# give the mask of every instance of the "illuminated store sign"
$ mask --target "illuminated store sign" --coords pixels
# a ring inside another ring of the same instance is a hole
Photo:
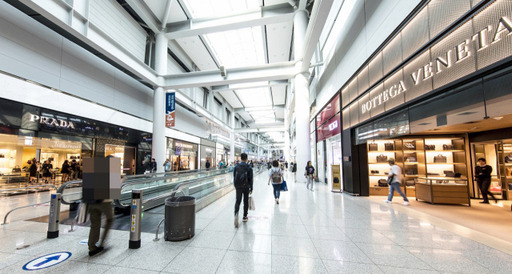
[[[44,125],[51,126],[59,128],[68,128],[75,129],[75,126],[73,122],[60,119],[58,119],[51,117],[42,116],[31,114],[30,115],[30,122],[37,122]]]
[[[512,55],[512,14],[502,14],[511,10],[511,4],[507,1],[496,1],[478,13],[428,49],[406,64],[390,77],[381,81],[373,90],[365,92],[367,94],[347,107],[357,106],[359,110],[359,116],[356,121],[360,123],[372,117],[420,96]]]
[[[414,86],[418,86],[421,82],[426,81],[433,77],[434,75],[442,73],[451,68],[456,66],[475,54],[469,44],[473,41],[476,47],[476,51],[481,51],[493,46],[507,36],[512,34],[512,21],[508,16],[502,16],[495,25],[489,25],[473,35],[469,38],[457,44],[454,48],[446,50],[442,56],[438,56],[434,60],[419,68],[410,74]],[[393,99],[402,93],[408,90],[403,80],[400,80],[398,83],[385,90],[381,93],[360,105],[362,115],[374,108],[381,105],[386,102]]]

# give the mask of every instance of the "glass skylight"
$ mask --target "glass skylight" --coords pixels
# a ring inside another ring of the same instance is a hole
[[[186,5],[190,10],[194,18],[199,18],[216,16],[216,17],[245,11],[245,10],[257,8],[261,6],[260,0],[186,0]]]
[[[235,67],[241,67],[259,65],[265,64],[264,48],[261,25],[256,27],[246,28],[208,34],[203,36],[207,39],[206,40],[211,46],[220,63],[226,67],[227,69]]]

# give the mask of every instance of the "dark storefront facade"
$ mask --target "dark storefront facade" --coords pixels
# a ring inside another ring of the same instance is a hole
[[[104,157],[111,154],[122,159],[122,174],[130,175],[143,172],[143,161],[148,159],[151,152],[151,134],[132,129],[117,126],[73,115],[4,99],[0,99],[0,173],[8,173],[16,167],[23,168],[27,166],[27,161],[34,158],[40,161],[51,160],[54,168],[60,168],[65,160],[80,162],[81,158],[92,157]]]
[[[510,107],[512,100],[512,3],[508,1],[458,1],[457,6],[445,1],[431,1],[425,3],[412,13],[408,22],[395,31],[364,66],[340,89],[342,110],[342,165],[344,190],[355,195],[387,195],[387,186],[381,183],[389,169],[385,159],[394,158],[402,168],[405,179],[403,183],[408,196],[434,203],[469,204],[469,199],[482,197],[473,179],[473,171],[476,159],[484,157],[495,167],[491,189],[503,199],[511,199],[509,194],[512,172],[507,166],[512,160],[512,111]],[[446,195],[447,190],[456,194]]]

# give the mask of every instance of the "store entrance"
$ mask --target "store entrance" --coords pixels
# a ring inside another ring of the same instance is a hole
[[[505,199],[510,198],[509,192],[509,183],[512,183],[512,140],[505,140],[501,141],[493,141],[473,143],[472,146],[472,168],[473,172],[477,164],[478,159],[482,158],[486,159],[486,164],[492,167],[490,192],[498,199]],[[476,180],[473,180],[472,189],[473,196],[476,198],[483,198],[480,189],[478,188]]]

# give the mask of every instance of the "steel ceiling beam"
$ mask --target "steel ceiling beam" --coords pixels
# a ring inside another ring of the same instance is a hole
[[[161,30],[161,24],[158,19],[154,16],[152,12],[144,2],[145,1],[139,0],[125,0],[126,2],[137,14],[146,24],[154,33],[159,33]]]
[[[283,110],[285,109],[285,105],[273,105],[275,106],[261,107],[249,107],[239,108],[235,108],[232,110],[236,112],[240,112],[244,111],[246,112],[257,111],[268,111]]]
[[[276,80],[274,81],[269,81],[269,85],[258,85],[250,86],[234,87],[227,85],[212,87],[212,91],[216,93],[217,92],[227,91],[238,90],[249,89],[264,88],[268,87],[268,88],[280,86],[287,86],[288,84],[288,80]],[[246,82],[249,83],[251,82]]]
[[[279,127],[271,127],[253,128],[238,128],[234,130],[236,134],[237,133],[247,133],[266,132],[284,132],[285,130],[285,128],[281,126]]]
[[[311,60],[315,51],[320,38],[320,36],[324,27],[334,0],[315,0],[313,8],[311,14],[309,23],[306,32],[305,43],[303,53],[301,72],[305,72],[309,70]],[[302,0],[300,4],[307,1]]]
[[[290,79],[294,77],[297,73],[295,66],[295,62],[283,62],[250,67],[227,69],[227,73],[226,77],[221,76],[220,70],[215,70],[195,72],[175,74],[170,74],[163,77],[164,78],[162,86],[167,89],[174,89],[200,87],[226,85],[238,83],[242,83],[262,81],[268,81]]]
[[[294,9],[287,3],[282,4],[274,5],[251,10],[244,12],[220,17],[202,18],[190,19],[185,21],[169,24],[166,26],[166,36],[170,39],[174,39],[207,34],[211,33],[239,29],[244,28],[293,21]]]
[[[167,0],[164,14],[162,19],[161,20],[161,26],[163,30],[166,26],[171,12],[172,4],[173,0]]]

